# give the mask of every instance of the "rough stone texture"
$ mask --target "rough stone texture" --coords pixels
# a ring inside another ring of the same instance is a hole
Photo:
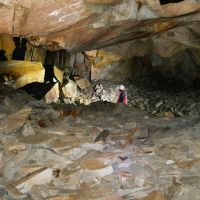
[[[0,33],[5,33],[13,35],[25,36],[31,42],[37,45],[41,44],[47,46],[51,49],[55,49],[64,48],[71,52],[79,52],[84,50],[95,49],[114,44],[141,38],[145,38],[160,33],[169,29],[173,29],[175,33],[179,34],[178,26],[183,27],[192,34],[191,29],[197,33],[199,29],[199,13],[200,5],[199,1],[186,0],[178,3],[171,3],[164,5],[160,5],[159,1],[151,0],[137,0],[105,1],[91,0],[87,1],[79,0],[71,0],[67,2],[63,0],[54,1],[48,0],[41,1],[37,0],[32,1],[16,0],[12,1],[0,1],[1,5],[0,10],[1,16],[0,29]],[[181,31],[182,36],[187,35]],[[192,43],[184,44],[186,47]],[[175,41],[179,43],[180,39]],[[174,37],[170,35],[168,37]]]
[[[12,55],[15,48],[15,45],[13,40],[12,37],[7,34],[1,34],[0,39],[0,49],[7,51],[5,53],[5,55],[9,61],[10,60],[12,59]]]
[[[53,177],[52,170],[50,169],[40,169],[37,171],[36,171],[29,175],[31,176],[25,177],[26,178],[19,180],[16,184],[15,182],[16,187],[20,192],[25,193],[29,192],[31,190],[32,186],[37,185],[41,185],[45,184],[50,183]]]
[[[85,89],[89,87],[90,87],[90,82],[86,79],[78,79],[77,81],[76,79],[76,83],[81,89]]]
[[[27,106],[23,108],[17,112],[13,114],[11,114],[7,116],[0,120],[1,128],[0,130],[4,133],[7,134],[20,128],[21,127],[22,127],[26,120],[28,116],[31,112],[32,108]]]
[[[30,83],[35,82],[44,82],[45,69],[43,68],[42,64],[38,62],[22,61],[13,60],[11,61],[4,61],[0,63],[0,74],[3,74],[11,76],[11,78],[10,82],[7,83],[15,88],[19,88],[24,86]]]
[[[26,51],[24,60],[28,61],[41,62],[43,65],[45,61],[46,50],[45,49],[40,47],[34,46],[32,44],[28,43],[26,45]],[[9,44],[8,42],[7,45]]]
[[[60,84],[56,83],[55,84],[47,93],[44,97],[44,101],[47,103],[50,103],[55,102],[55,103],[59,101],[59,95],[60,97],[59,90],[59,85]]]
[[[77,86],[75,82],[71,80],[69,80],[68,84],[65,85],[62,89],[63,93],[65,98],[70,98],[74,100],[75,100],[76,96],[77,98],[78,89],[77,91]]]
[[[135,199],[142,200],[173,200],[180,199],[187,200],[191,197],[195,200],[199,200],[200,164],[199,133],[200,124],[199,117],[167,118],[163,116],[153,117],[145,112],[128,106],[126,107],[120,106],[120,110],[110,103],[94,103],[88,106],[74,106],[63,104],[51,106],[28,97],[23,93],[1,85],[0,90],[0,111],[4,125],[11,124],[8,118],[17,118],[20,124],[12,123],[22,128],[10,128],[6,135],[0,128],[0,198],[5,200],[12,199],[41,199],[106,200],[111,199],[118,200],[131,200]],[[109,132],[101,143],[94,140],[101,133]],[[26,105],[31,107],[29,117],[25,119],[25,110],[20,108]],[[5,96],[7,101],[14,96],[16,101],[9,101],[12,106],[4,108]],[[62,109],[67,114],[61,118],[55,114]],[[133,136],[132,131],[139,128],[141,132]],[[122,149],[123,144],[128,138],[132,140]],[[79,115],[73,116],[75,110],[80,110]],[[23,134],[30,129],[29,134]],[[25,98],[27,101],[18,101]],[[21,124],[25,120],[24,126]],[[13,107],[19,112],[14,111]],[[34,134],[30,133],[34,130]]]

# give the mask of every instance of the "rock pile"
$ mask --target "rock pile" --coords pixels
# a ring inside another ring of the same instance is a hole
[[[9,200],[9,199],[32,200],[39,199],[62,200],[104,200],[108,199],[125,200],[156,200],[188,200],[189,195],[194,200],[199,200],[199,139],[199,120],[196,119],[195,124],[186,118],[183,120],[179,118],[170,119],[160,118],[156,120],[147,116],[146,112],[127,107],[122,107],[118,110],[110,103],[95,102],[88,106],[75,106],[63,104],[56,104],[48,105],[41,101],[37,101],[23,92],[21,92],[1,85],[0,90],[0,186],[0,199]],[[98,86],[96,89],[102,94],[102,87]],[[179,127],[186,124],[184,130]]]
[[[200,96],[199,90],[195,88],[176,88],[176,85],[170,85],[164,84],[165,89],[161,88],[161,83],[155,82],[148,80],[135,80],[125,83],[127,89],[128,95],[128,100],[129,106],[134,106],[146,111],[151,114],[155,115],[159,115],[184,116],[199,116],[200,112],[200,104],[198,100]],[[74,101],[76,101],[83,104],[88,105],[94,102],[100,101],[107,102],[116,103],[118,98],[119,93],[118,89],[118,85],[114,83],[106,81],[92,83],[90,87],[84,90],[79,90],[75,84],[78,92],[72,94],[76,94]]]
[[[177,88],[176,84],[169,84],[165,83],[157,82],[153,80],[149,81],[145,80],[140,80],[138,81],[136,80],[128,84],[129,86],[128,90],[129,92],[129,104],[135,106],[152,114],[163,115],[167,112],[171,112],[176,116],[199,116],[200,114],[199,109],[200,111],[200,105],[199,101],[200,93],[198,88],[181,88]]]
[[[64,98],[64,102],[67,103],[74,103],[76,102],[81,104],[88,105],[94,102],[101,101],[105,102],[109,102],[116,103],[118,98],[118,85],[113,83],[104,81],[105,82],[94,82],[90,85],[84,89],[80,90],[82,89],[74,82],[75,81],[69,80],[69,83],[63,88]]]

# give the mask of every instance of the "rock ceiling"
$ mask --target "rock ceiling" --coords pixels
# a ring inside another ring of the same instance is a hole
[[[122,43],[124,48],[131,48],[133,52],[136,48],[135,54],[145,54],[151,48],[154,52],[166,57],[170,57],[180,50],[190,48],[199,51],[200,47],[200,0],[186,0],[176,3],[170,3],[161,5],[159,0],[0,0],[0,33],[6,33],[12,35],[26,37],[32,43],[36,45],[42,45],[47,47],[52,50],[65,49],[72,53],[88,50],[97,49]]]

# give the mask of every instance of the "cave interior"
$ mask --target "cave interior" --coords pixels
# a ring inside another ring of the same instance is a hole
[[[200,195],[200,90],[200,0],[70,0],[44,1],[32,0],[0,1],[0,11],[1,15],[0,28],[0,199],[7,200],[149,200],[200,200]]]

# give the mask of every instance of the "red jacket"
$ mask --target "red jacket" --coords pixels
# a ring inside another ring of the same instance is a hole
[[[123,103],[127,105],[128,103],[127,92],[125,91],[121,91],[118,99],[118,103]]]

